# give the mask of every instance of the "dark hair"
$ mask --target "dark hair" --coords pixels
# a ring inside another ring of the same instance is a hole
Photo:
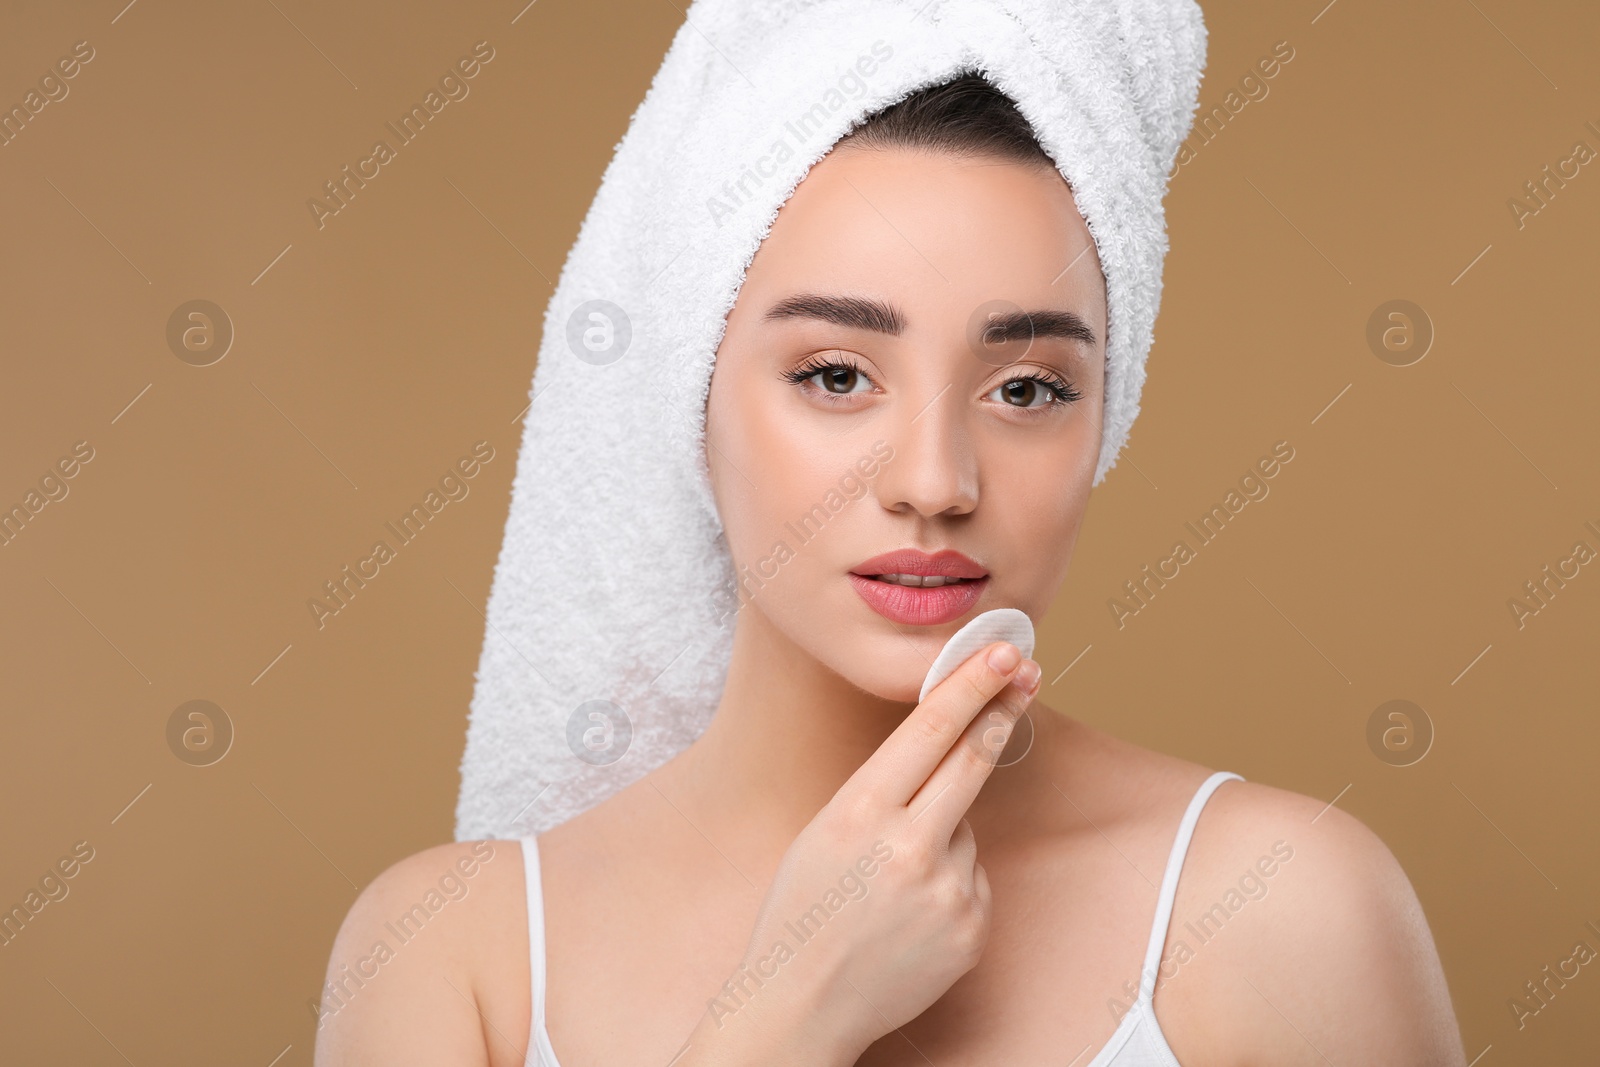
[[[838,143],[842,146],[866,148],[907,147],[926,148],[966,155],[990,156],[1013,162],[1040,164],[1055,169],[1055,163],[1038,142],[1032,128],[1012,99],[977,72],[969,72],[937,85],[926,87],[867,117]]]

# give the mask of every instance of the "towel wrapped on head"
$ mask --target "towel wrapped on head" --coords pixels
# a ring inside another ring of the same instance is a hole
[[[704,730],[719,700],[730,657],[735,585],[704,456],[705,403],[715,354],[745,272],[779,210],[809,169],[862,120],[921,89],[976,71],[1013,100],[1069,186],[1096,246],[1106,285],[1108,320],[1104,413],[1095,485],[1114,464],[1138,410],[1167,244],[1162,203],[1170,167],[1194,116],[1207,36],[1194,0],[695,0],[607,168],[547,307],[504,539],[487,606],[488,623],[473,695],[456,817],[456,839],[523,836],[550,828],[617,792],[689,745]]]

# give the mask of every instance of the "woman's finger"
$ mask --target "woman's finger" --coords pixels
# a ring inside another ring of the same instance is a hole
[[[997,764],[1018,718],[1028,706],[1037,690],[1039,668],[1034,663],[1027,672],[1033,676],[1027,690],[1020,685],[1020,674],[986,705],[908,803],[913,821],[921,825],[928,834],[953,833],[957,821],[963,817]]]
[[[933,690],[855,772],[843,788],[866,792],[884,806],[905,805],[935,770],[977,715],[1015,674],[1023,659],[1019,650],[1010,642],[996,642],[976,652]]]

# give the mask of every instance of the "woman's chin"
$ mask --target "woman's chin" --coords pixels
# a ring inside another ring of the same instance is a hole
[[[888,702],[909,705],[918,705],[921,686],[927,672],[914,663],[904,665],[879,662],[859,672],[846,670],[840,673],[856,688],[877,699]]]

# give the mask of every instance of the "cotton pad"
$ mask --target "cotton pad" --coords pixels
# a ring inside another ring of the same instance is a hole
[[[925,699],[931,690],[952,673],[977,650],[997,641],[1008,641],[1018,648],[1025,659],[1031,657],[1035,646],[1035,632],[1030,618],[1025,612],[1014,608],[1000,608],[981,613],[951,636],[929,669],[918,698],[919,702]]]

